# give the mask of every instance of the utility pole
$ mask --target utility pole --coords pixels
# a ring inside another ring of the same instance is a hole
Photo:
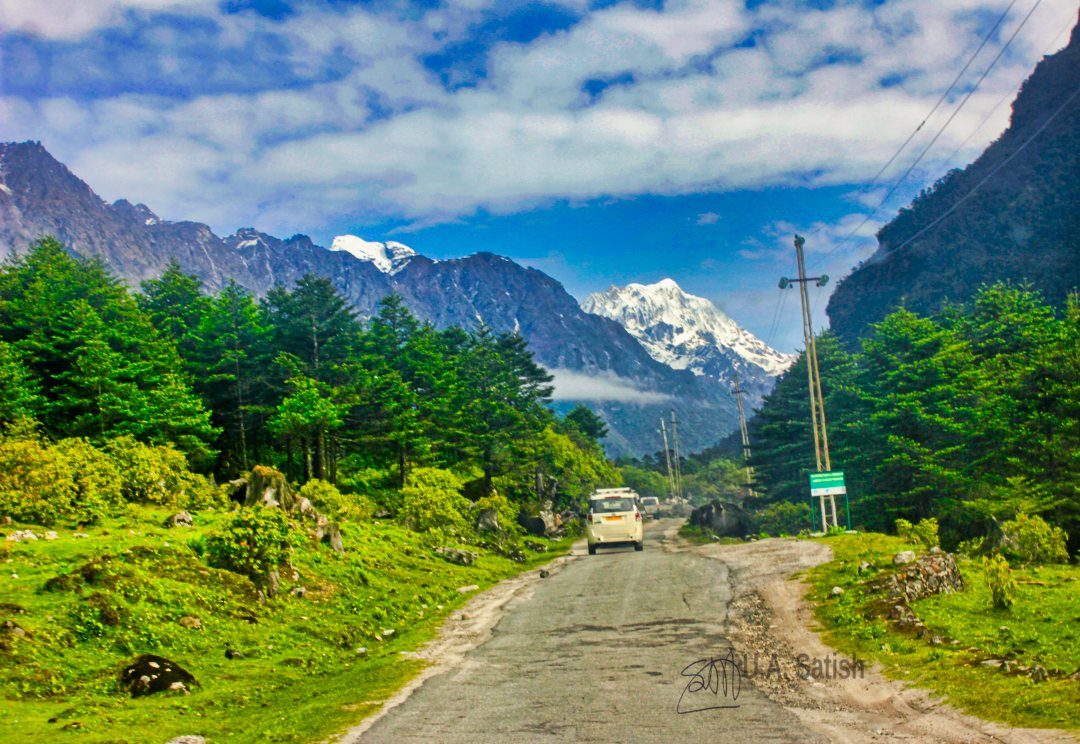
[[[754,498],[754,493],[752,487],[752,474],[750,444],[742,399],[741,396],[747,394],[746,391],[740,389],[739,378],[736,371],[734,374],[734,393],[736,398],[740,422],[740,427],[745,469],[746,473],[746,486],[748,498]]]
[[[661,427],[660,431],[662,435],[667,469],[667,477],[672,499],[674,500],[676,495],[675,483],[672,468],[670,452],[666,429],[665,420],[662,418],[660,419]]]
[[[811,309],[807,287],[808,282],[815,281],[818,287],[824,286],[828,280],[828,276],[824,274],[818,277],[806,277],[803,250],[805,239],[795,234],[794,243],[796,251],[798,278],[781,277],[779,284],[780,289],[786,289],[795,284],[799,285],[805,347],[808,375],[808,383],[817,472],[831,471],[831,467],[825,414],[816,349],[816,342],[812,327]],[[825,499],[822,495],[820,504],[823,528],[828,528]],[[834,495],[830,496],[833,526],[838,524]]]
[[[672,418],[672,427],[674,451],[674,469],[677,493],[680,500],[683,498],[682,484],[681,479],[681,460],[676,415],[673,408],[671,412]]]

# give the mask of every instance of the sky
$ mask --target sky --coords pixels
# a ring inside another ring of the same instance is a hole
[[[221,236],[249,226],[283,237],[303,232],[326,247],[339,234],[400,241],[437,260],[489,250],[547,272],[579,299],[611,285],[674,278],[685,290],[710,299],[743,326],[783,352],[802,348],[798,298],[777,288],[778,278],[795,274],[793,234],[805,235],[808,272],[831,280],[811,290],[815,330],[828,325],[823,311],[834,282],[874,252],[876,230],[950,168],[967,165],[1007,126],[1011,99],[1040,58],[1063,47],[1077,18],[1077,0],[686,0],[682,2],[564,2],[266,0],[0,0],[0,141],[38,140],[106,200],[125,198],[146,204],[164,219],[205,221]]]

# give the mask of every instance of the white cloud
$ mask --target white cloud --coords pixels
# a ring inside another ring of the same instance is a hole
[[[670,395],[657,392],[641,390],[634,386],[633,381],[622,378],[611,372],[590,374],[564,369],[551,369],[551,373],[554,377],[554,390],[553,399],[559,401],[607,401],[640,404],[652,404],[665,402],[671,399]]]
[[[503,214],[554,200],[586,200],[610,196],[865,182],[921,120],[978,43],[988,15],[1001,12],[991,0],[897,0],[869,9],[847,4],[817,11],[787,2],[765,3],[749,11],[742,2],[667,2],[661,12],[619,4],[588,13],[578,25],[525,44],[499,44],[487,58],[488,75],[471,87],[446,91],[421,59],[468,35],[492,8],[484,2],[455,2],[411,21],[358,8],[318,7],[273,24],[301,76],[346,59],[350,70],[330,81],[238,94],[203,95],[182,103],[126,94],[89,100],[60,97],[31,103],[11,97],[1,102],[0,139],[40,139],[110,200],[124,195],[146,201],[168,219],[197,215],[221,232],[242,224],[315,230],[329,220],[365,214],[403,218],[425,224],[456,219],[480,209]],[[993,108],[1018,83],[1075,11],[1074,0],[1045,0],[1018,40],[922,164],[927,173],[942,173],[953,153],[961,165],[982,149],[1006,124],[1007,107]],[[0,24],[65,39],[123,21],[126,13],[165,9],[191,13],[218,12],[212,0],[81,0],[64,13],[17,0],[0,0]],[[244,14],[216,17],[224,42],[239,48],[246,34],[271,26],[268,20]],[[580,90],[586,79],[626,75],[591,101]],[[904,158],[918,152],[948,114],[944,108],[925,127]],[[756,29],[756,47],[731,47]],[[851,62],[825,65],[826,56],[838,52]],[[163,54],[181,42],[162,33]],[[991,59],[989,49],[972,68],[971,78]],[[901,157],[885,180],[911,162]],[[888,76],[899,81],[886,89],[879,82]]]
[[[697,225],[702,226],[715,225],[720,219],[720,214],[713,212],[706,212],[698,215],[696,221]]]
[[[127,12],[171,11],[189,13],[203,13],[214,11],[219,4],[216,0],[0,0],[0,28],[22,32],[45,38],[70,40],[80,37],[100,28],[119,25]]]

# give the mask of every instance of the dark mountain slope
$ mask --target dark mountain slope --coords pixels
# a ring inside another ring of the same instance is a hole
[[[867,327],[901,305],[920,313],[934,312],[947,303],[967,300],[980,285],[1006,279],[1030,283],[1052,303],[1062,303],[1069,292],[1080,286],[1080,26],[1076,27],[1067,48],[1041,61],[1014,101],[1010,127],[970,167],[947,174],[879,232],[879,250],[838,285],[827,308],[833,330],[850,344],[866,332]]]

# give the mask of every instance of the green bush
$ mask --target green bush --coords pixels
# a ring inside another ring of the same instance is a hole
[[[313,479],[302,486],[299,491],[300,496],[309,500],[315,508],[333,521],[339,522],[344,521],[360,522],[369,520],[372,516],[375,508],[373,503],[364,496],[357,494],[342,494],[337,487],[328,482],[317,479]]]
[[[120,502],[120,477],[110,458],[83,439],[66,439],[51,445],[26,431],[0,438],[0,513],[19,521],[51,525],[61,521],[88,524],[96,522]]]
[[[1037,515],[1029,516],[1020,512],[1014,520],[1007,521],[1000,526],[1002,534],[999,549],[1007,557],[1021,563],[1068,563],[1068,555],[1066,546],[1068,535],[1063,529],[1051,525]]]
[[[340,488],[346,492],[365,495],[376,511],[385,511],[395,516],[399,515],[402,507],[402,492],[396,488],[397,474],[388,470],[370,467],[362,467],[355,464],[356,456],[347,456],[339,465],[337,482]]]
[[[146,445],[127,435],[109,439],[104,448],[112,458],[120,474],[122,482],[122,493],[125,500],[136,503],[197,507],[214,503],[217,499],[213,489],[205,479],[190,472],[186,456],[170,445]]]
[[[479,499],[471,505],[474,518],[485,510],[494,509],[497,514],[499,526],[502,532],[510,537],[518,537],[524,532],[517,519],[519,509],[517,505],[513,503],[498,491],[495,491],[488,496]]]
[[[805,503],[778,502],[751,514],[751,533],[764,532],[771,534],[784,535],[796,534],[801,530],[806,528],[810,521],[810,506]]]
[[[900,537],[910,543],[921,546],[927,549],[940,546],[939,533],[939,526],[936,518],[924,518],[915,525],[905,519],[897,519],[895,522],[897,533]]]
[[[986,541],[982,536],[961,541],[956,548],[956,553],[972,558],[980,554],[983,550]]]
[[[984,556],[982,560],[987,582],[992,596],[992,600],[994,608],[1007,609],[1014,603],[1018,589],[1018,583],[1012,576],[1008,562],[1001,554],[996,554],[992,557]]]
[[[207,535],[205,549],[211,564],[254,578],[263,576],[286,560],[292,543],[289,521],[287,517],[279,508],[256,505],[243,509],[231,517],[223,527]]]
[[[410,529],[419,532],[455,532],[461,535],[468,531],[464,515],[469,512],[470,502],[460,493],[463,483],[460,477],[449,471],[435,468],[417,468],[412,471],[409,484],[403,490],[402,516]]]

